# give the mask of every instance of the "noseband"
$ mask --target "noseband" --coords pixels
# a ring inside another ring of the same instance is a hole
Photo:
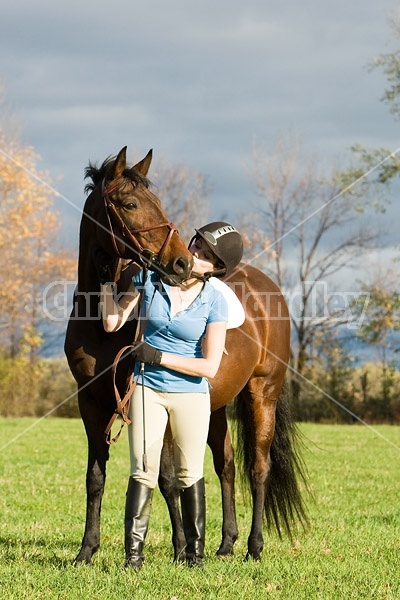
[[[152,226],[134,229],[129,229],[118,213],[110,197],[110,194],[120,188],[127,180],[122,177],[113,181],[107,186],[104,179],[102,183],[102,194],[104,201],[107,218],[114,251],[119,258],[123,258],[119,252],[111,216],[115,219],[120,230],[120,235],[123,239],[124,243],[128,243],[130,249],[134,252],[141,263],[148,268],[164,274],[164,271],[161,262],[167,247],[174,233],[178,231],[177,227],[171,222],[164,222]],[[160,250],[156,252],[142,246],[136,236],[138,234],[155,230],[166,226],[168,232],[165,240]]]

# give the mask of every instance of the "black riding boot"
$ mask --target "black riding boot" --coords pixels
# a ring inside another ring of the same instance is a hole
[[[186,542],[186,561],[188,566],[203,568],[204,549],[205,539],[205,490],[204,477],[190,487],[182,489],[180,494],[183,525]]]
[[[125,550],[126,558],[125,567],[131,567],[137,570],[141,568],[144,561],[143,549],[145,537],[147,533],[152,503],[153,489],[147,487],[131,477],[130,477],[126,494],[125,517]]]

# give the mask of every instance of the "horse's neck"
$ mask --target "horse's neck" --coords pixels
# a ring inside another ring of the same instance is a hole
[[[95,267],[92,261],[91,255],[85,252],[84,253],[80,252],[78,263],[78,289],[81,293],[86,292],[93,293],[100,292],[100,286],[97,275]]]

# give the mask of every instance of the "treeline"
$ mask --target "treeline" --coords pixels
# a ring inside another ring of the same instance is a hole
[[[361,421],[371,424],[381,423],[400,424],[400,372],[392,363],[386,364],[369,362],[360,367],[351,365],[342,360],[328,369],[316,361],[307,366],[303,381],[301,398],[292,398],[293,415],[297,421],[309,421],[323,423],[356,423]],[[41,417],[46,416],[69,417],[79,417],[75,382],[70,372],[65,358],[38,358],[32,361],[29,355],[21,353],[12,358],[3,351],[0,355],[0,415],[4,417]]]
[[[393,363],[386,364],[369,362],[357,367],[344,364],[338,365],[333,370],[328,370],[317,364],[307,367],[305,371],[306,377],[302,387],[302,393],[300,399],[292,398],[293,413],[296,420],[323,423],[346,423],[350,424],[364,422],[370,424],[400,424],[400,372]]]
[[[48,415],[62,417],[79,417],[76,390],[76,384],[70,372],[65,358],[37,358],[33,360],[29,354],[22,352],[12,357],[4,351],[0,351],[0,415],[4,417],[42,417]]]

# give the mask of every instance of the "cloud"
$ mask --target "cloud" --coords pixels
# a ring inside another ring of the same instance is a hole
[[[64,5],[44,0],[21,0],[6,7],[0,26],[0,77],[5,83],[7,96],[20,120],[23,137],[42,155],[44,167],[60,180],[60,191],[80,206],[83,202],[83,171],[89,159],[100,161],[127,144],[129,157],[133,160],[144,155],[153,146],[156,156],[166,156],[175,162],[184,162],[209,176],[214,185],[213,205],[229,213],[240,209],[252,191],[245,168],[255,139],[271,142],[280,133],[292,128],[301,133],[307,153],[318,153],[328,163],[354,142],[395,147],[397,134],[391,117],[380,101],[386,82],[379,73],[368,73],[366,65],[377,54],[384,51],[389,32],[387,17],[397,4],[394,0],[357,0],[327,4],[313,0],[278,2],[256,0],[245,3],[234,0],[191,2],[184,0],[150,0],[139,5],[128,0],[115,0],[111,5],[89,0],[85,2],[73,0]],[[68,225],[67,237],[78,223],[66,205],[63,217]]]

